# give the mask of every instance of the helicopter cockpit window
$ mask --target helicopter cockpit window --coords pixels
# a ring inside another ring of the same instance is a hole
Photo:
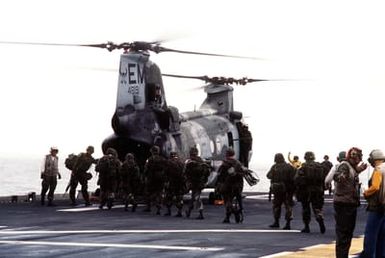
[[[150,101],[148,102],[161,107],[163,106],[163,99],[161,87],[159,84],[153,83],[147,83],[146,85],[146,89],[147,99]]]
[[[146,86],[146,92],[147,98],[150,102],[154,102],[155,100],[155,89],[156,85],[153,83],[147,83]]]

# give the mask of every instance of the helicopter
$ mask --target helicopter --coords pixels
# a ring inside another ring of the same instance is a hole
[[[117,96],[115,109],[111,121],[113,133],[104,140],[101,147],[104,154],[108,148],[113,148],[117,151],[120,160],[124,160],[127,153],[134,154],[142,171],[147,159],[150,155],[150,148],[155,145],[159,147],[163,156],[169,157],[171,152],[177,152],[182,159],[188,159],[191,146],[197,147],[200,157],[210,162],[213,169],[206,187],[214,187],[217,176],[217,170],[221,164],[227,149],[232,148],[235,152],[237,158],[247,169],[252,155],[252,134],[243,120],[242,112],[234,110],[233,95],[234,88],[230,85],[245,85],[252,82],[269,81],[265,79],[251,79],[246,77],[239,79],[220,77],[196,76],[188,76],[168,74],[162,74],[158,65],[150,61],[150,53],[173,52],[188,54],[238,58],[249,58],[239,56],[215,54],[171,49],[161,46],[159,42],[150,42],[136,41],[126,43],[117,44],[110,42],[99,44],[67,44],[20,42],[0,42],[10,44],[20,44],[91,47],[102,48],[110,51],[123,49],[123,53],[120,56]],[[180,113],[178,108],[167,104],[166,96],[162,76],[202,80],[207,84],[203,87],[207,95],[200,107],[196,110]],[[249,173],[250,184],[256,184],[256,179]]]
[[[186,76],[161,73],[159,67],[149,59],[149,50],[157,53],[165,51],[172,51],[180,53],[232,57],[237,57],[233,56],[175,50],[161,47],[158,43],[135,42],[122,46],[106,45],[107,49],[123,48],[124,52],[120,57],[118,87],[116,108],[112,118],[112,126],[114,133],[103,141],[102,146],[103,153],[111,147],[117,150],[120,159],[124,159],[126,153],[133,153],[137,158],[140,166],[143,167],[153,145],[159,146],[162,154],[168,157],[173,150],[183,159],[189,158],[189,149],[194,146],[198,149],[199,155],[204,159],[209,161],[214,169],[208,180],[207,187],[214,187],[217,175],[217,170],[224,158],[226,150],[230,148],[234,149],[237,157],[247,168],[252,155],[252,136],[247,125],[242,122],[243,114],[233,109],[233,84],[245,85],[250,82],[267,81],[262,79],[253,79],[243,78],[239,79],[220,77],[196,76]],[[178,108],[167,104],[162,76],[203,80],[206,84],[204,88],[207,95],[198,110],[179,113]]]

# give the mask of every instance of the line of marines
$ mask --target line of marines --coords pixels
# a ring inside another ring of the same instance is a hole
[[[111,209],[115,200],[119,199],[123,200],[126,212],[131,204],[131,211],[135,212],[140,198],[146,205],[144,212],[150,212],[154,206],[156,214],[160,215],[163,204],[166,209],[164,216],[171,216],[171,209],[173,205],[177,208],[175,217],[182,217],[183,207],[183,196],[191,191],[191,197],[184,212],[186,217],[189,218],[195,207],[199,213],[196,219],[204,219],[204,210],[201,193],[206,186],[212,168],[209,163],[201,158],[196,147],[191,147],[188,160],[183,161],[176,152],[171,152],[169,158],[162,157],[159,146],[153,145],[150,150],[151,156],[146,160],[142,173],[133,153],[127,153],[123,162],[119,160],[117,151],[110,147],[100,159],[93,158],[94,148],[90,145],[84,153],[67,158],[65,162],[66,167],[71,170],[71,177],[68,186],[71,205],[77,205],[75,195],[78,184],[80,184],[83,197],[86,206],[91,205],[87,181],[92,178],[92,174],[88,172],[92,164],[95,164],[95,170],[98,174],[98,178],[100,209]],[[234,150],[230,148],[226,150],[226,156],[218,170],[218,176],[216,186],[216,193],[224,199],[225,217],[222,223],[230,223],[230,216],[234,214],[235,221],[240,224],[243,220],[243,208],[242,201],[243,179],[245,175],[245,170],[241,163],[236,159]]]
[[[297,200],[302,206],[302,219],[305,227],[300,231],[306,234],[310,232],[311,211],[312,209],[316,220],[318,222],[321,233],[325,233],[325,228],[323,211],[325,184],[325,178],[332,165],[330,161],[321,163],[315,161],[315,156],[313,152],[309,151],[304,154],[305,163],[301,163],[296,155],[292,161],[290,158],[290,152],[288,156],[289,163],[286,162],[282,153],[275,154],[274,160],[275,164],[270,169],[267,174],[267,178],[271,180],[271,191],[274,196],[273,203],[273,212],[274,222],[269,226],[272,228],[280,228],[279,220],[281,215],[281,206],[284,205],[286,211],[285,216],[286,223],[283,229],[291,229],[290,223],[293,218],[293,210],[294,202],[293,197],[295,196]]]

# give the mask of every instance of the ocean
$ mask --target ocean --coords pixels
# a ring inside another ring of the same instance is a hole
[[[40,195],[41,187],[40,170],[42,159],[34,158],[15,158],[7,157],[5,158],[0,158],[0,173],[1,177],[0,182],[0,196],[21,195],[25,195],[31,192],[35,192]],[[266,177],[266,174],[269,168],[265,166],[259,166],[251,162],[250,167],[253,171],[255,171],[260,179],[260,182],[256,185],[252,187],[248,186],[246,182],[244,185],[244,191],[264,192],[268,191],[270,182]],[[61,181],[59,179],[55,193],[59,194],[63,193],[64,194],[70,178],[70,172],[64,165],[64,159],[59,156],[59,170],[62,176]],[[97,178],[93,165],[90,170],[94,177],[88,182],[89,191],[93,191],[98,187],[96,186]],[[78,188],[80,191],[80,186]]]

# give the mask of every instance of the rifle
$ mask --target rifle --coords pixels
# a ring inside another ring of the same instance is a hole
[[[268,201],[271,202],[272,194],[272,188],[270,184],[268,196]]]
[[[71,185],[71,179],[70,179],[65,189],[65,191],[63,195],[64,198],[65,195],[68,191]]]

